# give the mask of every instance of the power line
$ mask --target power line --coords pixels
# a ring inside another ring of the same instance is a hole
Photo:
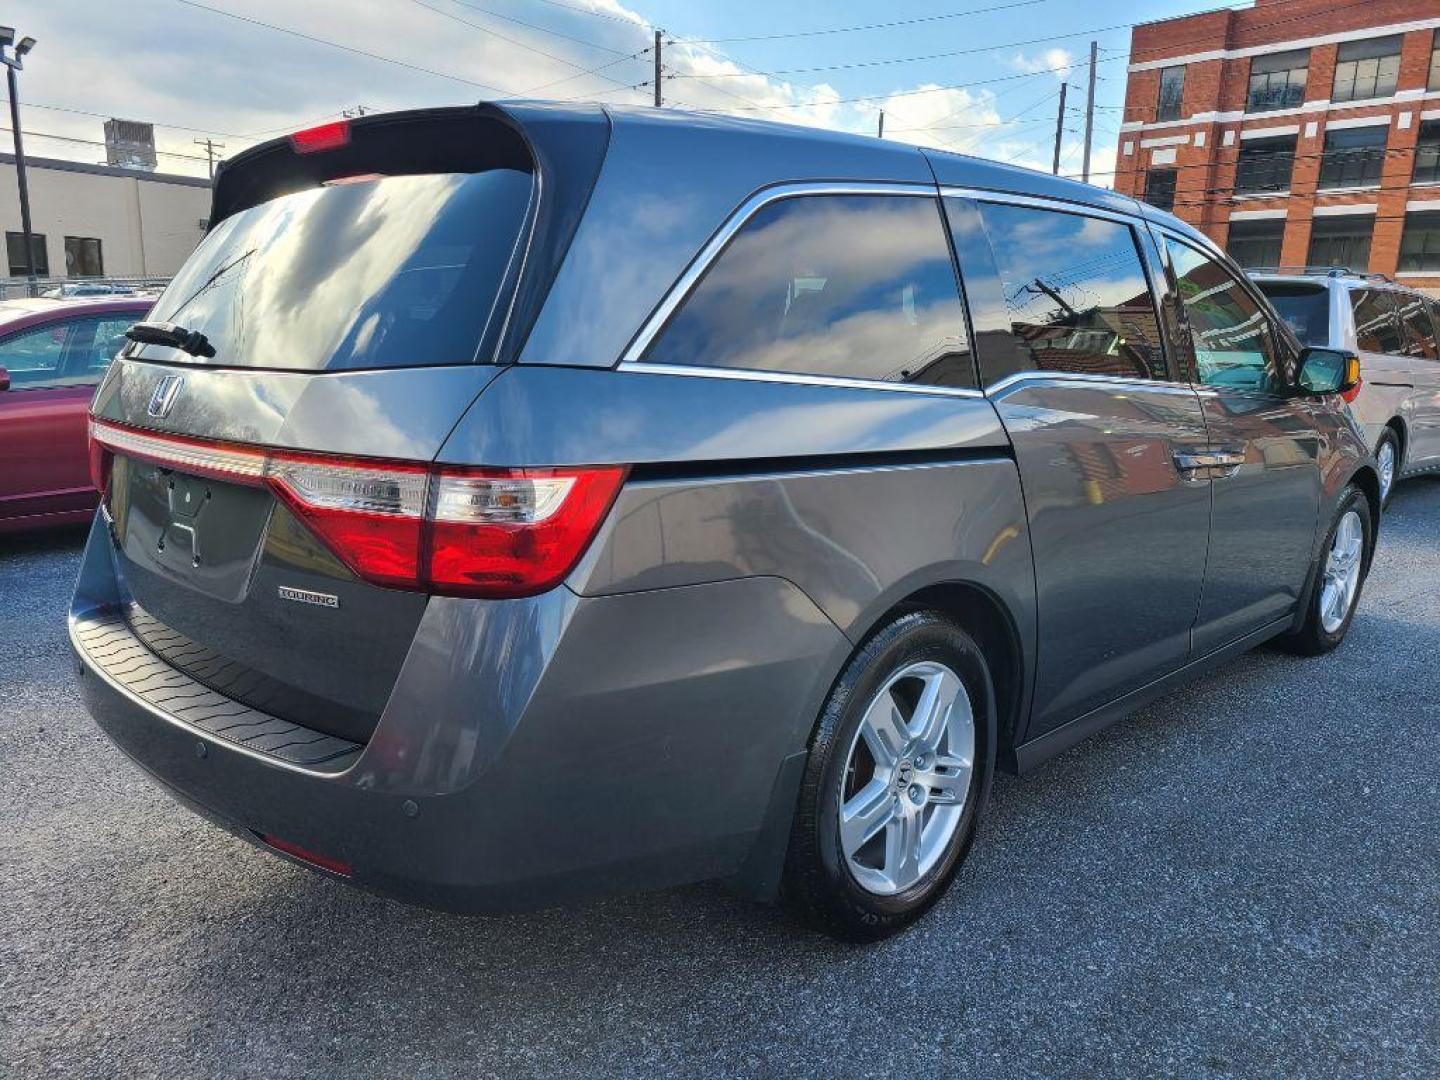
[[[202,3],[197,0],[174,0],[179,4],[298,38],[316,44],[379,61],[417,72],[473,86],[500,94],[509,95],[510,91],[475,79],[418,65],[413,63],[315,36],[290,28],[270,23]]]
[[[26,127],[23,134],[28,138],[40,138],[103,148],[107,148],[108,144],[103,141],[36,131],[30,129]],[[169,157],[204,163],[212,160],[206,156],[159,150],[154,151],[159,156]],[[11,129],[6,127],[0,127],[0,133],[11,134]]]
[[[982,14],[988,14],[1045,3],[1049,0],[1019,0],[1012,3],[993,5],[942,14],[884,22],[792,32],[707,39],[677,39],[692,44],[725,44],[792,39],[859,32],[864,32],[925,24]]]
[[[458,6],[546,34],[616,55],[621,55],[623,51],[603,44],[578,37],[538,24],[519,19],[478,5],[468,0],[453,0]]]
[[[1124,23],[1105,27],[1024,40],[907,57],[867,60],[799,68],[775,69],[773,74],[777,75],[821,73],[833,71],[859,69],[930,61],[999,50],[1053,42],[1130,28],[1132,24]],[[1054,69],[1045,70],[1026,74],[1042,74]],[[1078,60],[1060,71],[1080,64]]]
[[[1423,148],[1418,143],[1415,147],[1371,148],[1358,151],[1350,150],[1341,152],[1331,151],[1327,154],[1324,150],[1308,153],[1265,155],[1268,157],[1287,158],[1295,162],[1322,160],[1328,157],[1338,160],[1357,159],[1368,157],[1385,157],[1413,155]],[[1235,159],[1223,161],[1215,160],[1170,166],[1161,166],[1157,168],[1182,172],[1204,169],[1215,169],[1240,165],[1238,154]],[[1118,175],[1123,172],[1148,173],[1150,169],[1137,166],[1127,169],[1118,169],[1103,173],[1095,173],[1091,175]],[[1208,189],[1222,191],[1230,188]]]
[[[465,26],[557,62],[580,70],[580,75],[595,75],[617,85],[623,85],[622,81],[600,73],[605,68],[629,58],[606,46],[595,45],[567,35],[557,35],[575,41],[619,55],[620,59],[588,70],[584,70],[584,65],[529,44],[478,23],[472,22],[432,5],[425,0],[411,0],[417,5],[427,10]],[[490,14],[495,14],[465,3],[460,6]],[[522,91],[520,96],[529,96],[535,90]],[[530,28],[534,24],[512,20]],[[504,19],[508,16],[497,16]]]

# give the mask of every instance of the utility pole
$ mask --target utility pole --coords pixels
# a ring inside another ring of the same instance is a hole
[[[1082,171],[1082,180],[1088,184],[1090,177],[1090,170],[1093,130],[1098,50],[1098,42],[1092,41],[1090,49],[1089,84],[1086,113]]]
[[[882,139],[884,138],[884,129],[885,113],[883,109],[879,111],[878,123],[877,138]]]
[[[654,70],[653,81],[654,93],[653,98],[654,106],[658,108],[662,106],[662,39],[663,31],[657,28],[654,32]]]
[[[32,224],[18,100],[17,71],[23,70],[23,58],[36,44],[34,37],[26,37],[15,43],[15,32],[12,27],[0,27],[0,61],[6,65],[21,219],[28,295],[33,297],[37,293]],[[13,42],[15,46],[13,57],[6,51]]]
[[[225,149],[225,144],[213,142],[208,136],[205,140],[193,139],[194,144],[205,147],[207,159],[209,177],[213,182],[215,173],[215,160],[218,155],[216,151]]]
[[[1052,169],[1052,175],[1058,175],[1061,155],[1063,133],[1067,99],[1068,83],[1062,83],[1059,99],[1059,104],[1054,144],[1054,151]]]

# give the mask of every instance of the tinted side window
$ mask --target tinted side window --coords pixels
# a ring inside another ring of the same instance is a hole
[[[1248,391],[1278,392],[1283,385],[1270,320],[1261,307],[1222,265],[1188,245],[1167,237],[1167,245],[1191,333],[1198,381],[1204,385]]]
[[[1329,344],[1330,302],[1330,291],[1323,285],[1287,282],[1262,281],[1257,283],[1272,305],[1305,346],[1324,346]]]
[[[967,387],[976,385],[958,286],[936,199],[908,196],[815,196],[783,199],[761,208],[743,225],[646,352],[644,362]]]
[[[1433,360],[1437,357],[1437,343],[1428,303],[1419,294],[1401,293],[1396,296],[1401,327],[1405,335],[1404,351],[1408,355]]]
[[[1060,211],[984,203],[980,207],[999,271],[1013,334],[1029,355],[1027,366],[1032,370],[1168,379],[1154,302],[1131,227],[1118,222]]]
[[[1397,316],[1393,293],[1386,290],[1353,290],[1350,295],[1356,332],[1357,347],[1363,351],[1394,354],[1403,353],[1403,339]]]
[[[6,368],[16,389],[36,389],[59,384],[63,377],[63,362],[67,340],[70,333],[70,323],[56,322],[17,333],[0,341],[0,365]]]
[[[111,315],[77,322],[70,346],[70,356],[67,362],[67,375],[78,378],[88,377],[91,381],[98,381],[108,367],[112,359],[127,342],[125,331],[143,317],[140,313]]]

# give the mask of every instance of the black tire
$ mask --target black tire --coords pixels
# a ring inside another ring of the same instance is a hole
[[[1393,428],[1387,428],[1377,442],[1375,450],[1375,456],[1378,462],[1383,448],[1387,445],[1392,449],[1394,456],[1394,472],[1389,489],[1381,493],[1381,510],[1387,508],[1393,496],[1403,463],[1401,456],[1401,449],[1399,440]]]
[[[1302,656],[1319,656],[1334,650],[1345,638],[1360,602],[1373,548],[1374,524],[1370,503],[1362,491],[1352,485],[1346,489],[1333,516],[1312,572],[1305,620],[1299,629],[1278,639],[1277,643],[1283,650]],[[1361,577],[1349,609],[1340,625],[1333,631],[1326,631],[1322,619],[1323,578],[1326,562],[1342,519],[1353,510],[1358,514],[1363,531]]]
[[[829,694],[814,732],[786,858],[781,894],[788,907],[810,925],[843,941],[876,941],[900,931],[924,914],[945,892],[969,849],[990,791],[996,752],[996,710],[993,684],[985,657],[973,639],[952,621],[934,611],[914,611],[901,615],[875,632],[854,654]],[[938,861],[914,885],[897,894],[879,895],[862,887],[850,870],[841,847],[839,817],[850,750],[867,707],[890,678],[909,664],[927,660],[942,662],[959,676],[973,708],[975,736],[973,764],[960,822]]]

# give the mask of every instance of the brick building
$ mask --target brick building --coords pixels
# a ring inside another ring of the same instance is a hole
[[[1440,0],[1255,0],[1254,7],[1216,10],[1134,28],[1115,187],[1172,211],[1204,231],[1247,266],[1343,265],[1396,276],[1409,284],[1440,293]]]

